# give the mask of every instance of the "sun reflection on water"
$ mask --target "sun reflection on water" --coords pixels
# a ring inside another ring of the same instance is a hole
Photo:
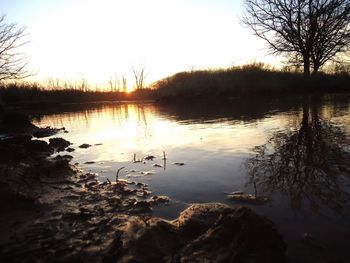
[[[115,104],[81,111],[67,112],[42,117],[37,123],[42,126],[65,127],[70,133],[59,135],[68,139],[76,145],[84,143],[104,145],[89,152],[89,157],[95,161],[106,160],[126,161],[135,152],[156,154],[165,151],[171,151],[176,148],[203,148],[211,152],[246,152],[250,146],[263,143],[266,139],[266,131],[274,128],[283,126],[287,124],[287,119],[280,117],[268,118],[261,122],[247,123],[243,121],[226,119],[211,121],[195,121],[191,122],[173,121],[170,116],[163,115],[156,106],[151,104]]]
[[[167,218],[175,218],[184,207],[193,202],[222,202],[230,204],[243,204],[228,199],[226,193],[237,191],[254,194],[254,186],[257,193],[267,195],[272,202],[260,206],[243,203],[254,208],[257,212],[265,215],[276,223],[288,242],[295,242],[301,231],[317,232],[325,239],[335,239],[339,241],[339,236],[350,229],[349,218],[345,215],[350,208],[349,199],[350,193],[348,160],[350,146],[343,143],[350,142],[350,122],[349,103],[323,101],[317,104],[309,103],[308,107],[298,102],[272,106],[267,103],[234,103],[225,106],[217,105],[191,105],[175,107],[152,104],[112,104],[68,107],[61,113],[44,115],[36,119],[36,124],[43,126],[64,127],[70,132],[57,134],[73,143],[73,163],[77,162],[86,170],[98,173],[101,181],[115,180],[116,170],[124,166],[119,178],[128,179],[128,171],[135,170],[144,175],[133,179],[149,184],[154,193],[170,196],[172,205],[155,209],[155,214]],[[137,163],[132,162],[135,153],[138,160],[148,155],[154,155],[156,160]],[[153,166],[156,164],[164,166],[162,159],[165,150],[167,158],[166,167]],[[78,146],[83,143],[92,144],[90,148],[81,150]],[[174,165],[175,162],[184,162],[183,166]],[[328,215],[325,221],[321,214]]]

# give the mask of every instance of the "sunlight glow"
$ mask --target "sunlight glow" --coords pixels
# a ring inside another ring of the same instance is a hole
[[[120,79],[125,75],[130,92],[134,83],[131,67],[141,65],[145,67],[148,74],[145,82],[149,83],[177,72],[193,69],[224,67],[255,61],[275,62],[275,58],[265,57],[266,52],[261,49],[264,45],[253,37],[249,30],[241,26],[239,18],[242,14],[242,2],[223,0],[218,1],[180,0],[151,0],[147,1],[139,0],[99,0],[49,1],[39,0],[29,3],[22,0],[6,0],[2,11],[8,14],[8,20],[17,22],[21,25],[25,25],[29,34],[30,44],[25,48],[31,57],[31,67],[37,74],[34,79],[44,81],[50,77],[62,79],[71,82],[86,79],[90,85],[99,87],[108,86],[108,81],[113,75]]]

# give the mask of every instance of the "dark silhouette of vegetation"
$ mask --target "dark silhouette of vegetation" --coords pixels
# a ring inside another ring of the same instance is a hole
[[[4,80],[15,79],[21,79],[26,77],[30,75],[26,68],[28,62],[28,58],[24,54],[20,52],[19,48],[27,43],[23,40],[25,36],[25,27],[20,28],[19,29],[15,23],[6,23],[4,14],[0,18],[0,81]]]
[[[270,194],[277,192],[287,195],[290,201],[291,207],[298,210],[307,204],[314,212],[323,213],[322,208],[326,207],[335,211],[341,214],[345,212],[344,207],[350,199],[350,193],[343,188],[344,182],[348,181],[350,168],[349,164],[350,156],[347,150],[350,145],[350,142],[345,132],[340,128],[320,118],[319,107],[315,102],[303,101],[303,113],[300,125],[297,129],[285,132],[276,132],[269,140],[266,144],[255,148],[256,155],[245,162],[249,175],[248,183],[253,185],[260,194]]]
[[[137,68],[133,67],[132,69],[135,80],[135,85],[136,90],[139,90],[144,89],[144,85],[145,79],[147,75],[145,71],[145,67],[141,67]]]
[[[53,89],[48,89],[38,84],[24,83],[12,83],[0,86],[0,105],[9,106],[18,106],[36,108],[50,107],[57,106],[63,103],[77,103],[111,101],[121,101],[144,100],[153,99],[153,91],[145,89],[139,91],[135,91],[131,93],[122,92],[111,90],[113,91],[95,91],[84,88],[84,89],[61,88]]]
[[[314,92],[344,92],[349,91],[349,86],[350,76],[344,73],[336,74],[329,74],[321,73],[310,77],[306,77],[302,74],[294,72],[276,71],[261,63],[255,63],[238,67],[232,67],[227,69],[207,70],[202,70],[178,73],[172,76],[162,79],[154,84],[152,88],[156,89],[158,98],[162,101],[171,102],[206,100],[225,100],[237,97],[266,96],[276,95],[281,97],[284,94],[296,94]]]
[[[270,67],[261,63],[255,63],[247,65],[225,69],[190,71],[192,72],[181,72],[153,83],[150,88],[139,88],[130,93],[126,92],[126,80],[123,76],[123,87],[109,85],[109,89],[105,90],[96,88],[92,90],[85,79],[80,83],[69,83],[51,79],[47,86],[41,84],[25,82],[9,83],[0,85],[0,104],[9,105],[23,105],[43,107],[55,104],[110,101],[155,100],[161,102],[173,103],[205,101],[229,101],[239,98],[251,99],[254,97],[258,98],[274,96],[280,99],[286,95],[294,95],[317,92],[349,92],[350,74],[342,68],[341,73],[326,74],[322,73],[307,78],[301,73],[282,71],[277,71]]]
[[[316,74],[322,65],[337,55],[343,53],[348,50],[350,42],[350,2],[347,0],[287,0],[283,1],[275,0],[245,0],[246,15],[243,20],[244,24],[253,29],[255,35],[266,41],[271,51],[276,54],[285,54],[297,64],[302,63],[306,75],[310,75],[310,66]]]

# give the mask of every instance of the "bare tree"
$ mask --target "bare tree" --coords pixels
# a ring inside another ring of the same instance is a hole
[[[5,15],[0,16],[0,81],[4,80],[15,79],[21,79],[29,76],[30,75],[26,68],[29,61],[25,55],[19,51],[20,47],[27,43],[24,39],[25,35],[25,27],[18,28],[16,23],[5,23]]]
[[[127,91],[127,81],[124,75],[122,77],[122,92],[126,93]]]
[[[309,75],[311,67],[315,74],[325,63],[337,55],[348,50],[350,42],[350,0],[245,0],[245,5],[246,13],[243,19],[243,23],[252,28],[256,36],[266,41],[273,54],[284,54],[288,57],[299,58],[293,62],[298,62],[302,61],[304,73]]]
[[[114,92],[121,91],[120,85],[120,81],[117,74],[115,72],[114,77],[112,76],[108,82],[110,89],[111,92]]]
[[[132,68],[135,79],[136,89],[139,90],[144,88],[144,81],[147,75],[145,72],[145,67],[141,67],[137,68],[134,67]]]

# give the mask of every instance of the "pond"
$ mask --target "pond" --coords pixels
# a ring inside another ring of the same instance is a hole
[[[67,105],[64,110],[37,116],[34,122],[41,126],[64,127],[70,132],[58,134],[73,143],[74,152],[66,153],[74,156],[73,163],[77,163],[85,170],[97,173],[101,181],[116,180],[116,171],[121,168],[119,178],[148,183],[154,194],[170,196],[171,204],[154,208],[154,215],[169,219],[176,218],[181,211],[192,203],[221,202],[232,205],[246,205],[272,220],[277,226],[288,245],[288,253],[293,262],[325,262],[334,258],[350,259],[350,224],[349,215],[350,201],[350,96],[335,95],[327,97],[320,96],[278,100],[271,99],[244,101],[236,100],[223,104],[218,103],[173,105],[160,105],[153,103],[111,103],[83,105]],[[89,148],[78,148],[83,143],[91,144]],[[238,194],[228,195],[233,192],[244,192]]]

